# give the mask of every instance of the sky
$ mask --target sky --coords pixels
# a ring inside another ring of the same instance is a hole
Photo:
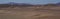
[[[56,3],[60,2],[60,0],[0,0],[0,3],[7,3],[11,2],[22,3],[26,3],[37,4],[43,4],[52,3]]]

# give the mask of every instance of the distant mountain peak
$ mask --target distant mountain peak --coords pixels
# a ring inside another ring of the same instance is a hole
[[[60,5],[60,1],[59,3],[56,3],[56,5]]]

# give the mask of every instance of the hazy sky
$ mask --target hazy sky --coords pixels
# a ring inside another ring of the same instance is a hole
[[[38,4],[44,4],[51,3],[55,3],[60,2],[60,0],[0,0],[0,3],[5,3],[12,2],[23,3],[27,3]]]

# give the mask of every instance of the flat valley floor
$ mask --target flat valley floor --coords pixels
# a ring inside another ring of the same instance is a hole
[[[1,9],[0,12],[0,19],[60,19],[60,10],[57,8],[55,8],[51,9],[53,8],[49,9],[44,9],[32,8],[17,8],[19,9],[15,8],[17,9]]]

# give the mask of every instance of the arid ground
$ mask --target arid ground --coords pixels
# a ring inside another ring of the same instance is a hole
[[[0,9],[0,19],[60,19],[60,7],[47,7],[43,8],[42,6],[42,8],[38,8],[37,6],[37,8],[31,7],[24,7],[22,8],[17,7],[13,8],[4,8]]]

